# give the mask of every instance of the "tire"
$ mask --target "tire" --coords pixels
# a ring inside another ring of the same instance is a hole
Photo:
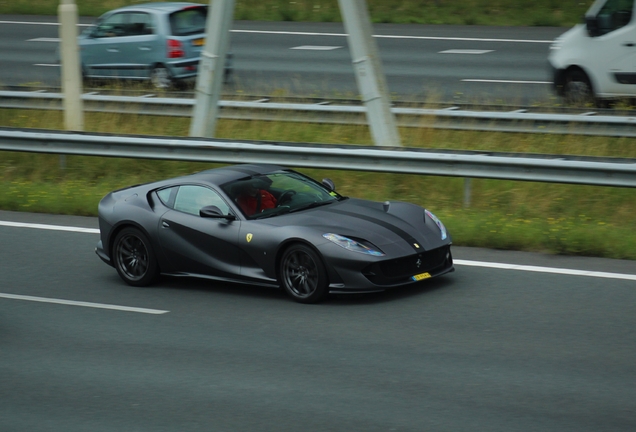
[[[148,286],[155,280],[159,273],[157,261],[149,240],[140,230],[131,227],[126,228],[119,232],[115,238],[112,249],[113,253],[113,263],[120,277],[128,284],[134,286]]]
[[[593,90],[588,77],[583,71],[575,70],[567,73],[563,90],[565,102],[569,105],[578,106],[582,106],[595,102]]]
[[[167,89],[171,88],[173,84],[171,74],[165,66],[160,65],[156,65],[150,72],[150,79],[153,86],[158,89]]]
[[[284,251],[280,262],[279,275],[279,281],[281,286],[292,299],[301,303],[314,303],[323,299],[326,295],[328,291],[328,281],[324,265],[319,255],[312,249],[302,244],[294,244]]]

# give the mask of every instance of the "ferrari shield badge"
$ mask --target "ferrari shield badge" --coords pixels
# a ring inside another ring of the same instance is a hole
[[[253,238],[253,234],[252,233],[248,233],[246,236],[246,239],[248,243],[251,242],[252,238]]]

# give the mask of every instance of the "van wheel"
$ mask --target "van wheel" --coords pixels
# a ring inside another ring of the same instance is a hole
[[[566,78],[564,88],[564,97],[565,101],[568,105],[581,106],[592,103],[594,103],[594,97],[591,85],[589,79],[585,73],[579,70],[573,70],[575,71],[568,72]]]
[[[169,89],[172,85],[172,78],[167,68],[161,65],[157,65],[150,71],[150,78],[153,86],[158,89]]]

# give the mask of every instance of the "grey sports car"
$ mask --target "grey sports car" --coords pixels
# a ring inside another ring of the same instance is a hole
[[[325,179],[320,183],[298,172],[274,165],[239,165],[203,171],[195,174],[118,190],[107,194],[99,204],[100,240],[95,251],[101,259],[114,267],[125,282],[135,286],[148,286],[160,274],[175,276],[192,276],[218,280],[281,287],[296,301],[306,303],[318,302],[329,293],[351,293],[374,292],[414,283],[453,271],[450,236],[441,221],[425,208],[406,202],[376,202],[345,197],[337,193],[331,180]]]

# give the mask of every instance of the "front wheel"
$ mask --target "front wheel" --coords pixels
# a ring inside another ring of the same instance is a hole
[[[307,246],[300,244],[296,244],[289,247],[284,253],[280,262],[279,277],[281,285],[286,292],[296,301],[302,303],[314,303],[319,301],[324,298],[328,291],[328,282],[325,268],[319,255],[312,249]]]
[[[582,71],[578,70],[574,70],[567,73],[567,74],[563,90],[565,102],[568,104],[576,106],[582,106],[590,103],[594,103],[594,96],[591,84],[586,74]]]
[[[149,240],[141,231],[135,228],[125,228],[117,234],[113,246],[113,259],[114,265],[118,273],[123,280],[130,285],[135,286],[146,286],[152,283],[157,276],[159,272],[157,261]]]

